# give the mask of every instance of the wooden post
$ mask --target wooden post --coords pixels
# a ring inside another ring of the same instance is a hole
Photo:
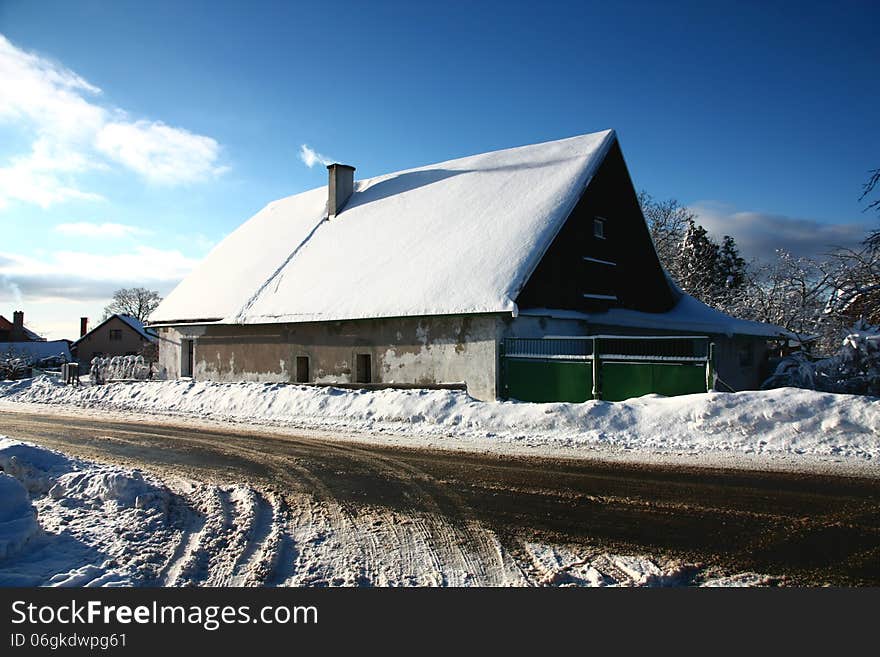
[[[599,359],[599,339],[593,336],[592,343],[592,373],[593,382],[592,397],[597,400],[601,399],[601,395],[599,383],[600,364]]]

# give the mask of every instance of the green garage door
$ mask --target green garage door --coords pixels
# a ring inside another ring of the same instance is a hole
[[[707,378],[711,379],[711,348],[706,336],[621,336],[599,335],[595,336],[566,336],[542,338],[508,338],[503,342],[502,371],[502,397],[533,402],[582,402],[594,398],[619,401],[652,393],[671,396],[707,391]],[[598,384],[594,389],[593,373],[598,372]]]
[[[523,401],[542,402],[582,402],[592,398],[592,369],[590,363],[564,361],[560,360],[552,361],[532,359],[522,359],[508,358],[505,365],[504,389],[505,397]]]
[[[668,396],[672,396],[702,392],[706,392],[706,380],[705,365],[695,364],[639,363],[628,362],[603,362],[600,368],[601,398],[610,401],[619,401],[652,393]]]

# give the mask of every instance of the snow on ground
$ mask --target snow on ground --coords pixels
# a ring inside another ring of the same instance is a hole
[[[414,444],[455,443],[457,439],[484,446],[502,443],[552,449],[573,448],[589,453],[592,448],[672,454],[726,454],[761,456],[807,456],[854,462],[873,467],[880,457],[880,398],[826,393],[793,388],[733,393],[708,393],[666,398],[654,394],[622,402],[590,401],[578,404],[566,403],[479,402],[459,391],[395,390],[365,391],[296,385],[253,383],[224,383],[184,380],[108,384],[101,386],[68,387],[46,376],[30,380],[0,383],[1,401],[67,405],[85,408],[161,414],[229,422],[244,422],[274,426],[403,436]]]
[[[241,485],[223,486],[153,476],[140,471],[76,459],[48,449],[0,436],[0,586],[177,586],[198,585],[393,586],[477,585],[552,586],[756,586],[779,582],[750,572],[726,576],[704,572],[698,566],[641,555],[614,555],[581,547],[525,543],[517,556],[509,554],[483,529],[484,554],[464,551],[459,528],[443,527],[441,518],[367,510],[355,514],[304,495],[287,497]],[[481,529],[467,528],[473,539]]]

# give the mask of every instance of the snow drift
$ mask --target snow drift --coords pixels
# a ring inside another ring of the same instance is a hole
[[[21,483],[13,477],[0,471],[0,529],[0,560],[7,559],[20,551],[27,542],[39,534],[39,526],[36,521],[36,514],[30,502],[27,491]]]
[[[136,470],[76,459],[45,448],[0,436],[0,586],[104,586],[260,584],[260,574],[269,572],[278,550],[263,550],[261,545],[250,540],[256,530],[250,523],[256,506],[268,508],[265,535],[278,537],[284,518],[273,502],[245,486],[221,487],[175,480],[173,486]],[[239,544],[252,558],[244,561],[231,547]]]
[[[66,404],[80,407],[146,412],[304,428],[392,434],[416,438],[424,436],[564,447],[600,446],[675,453],[717,451],[757,454],[802,454],[870,460],[880,459],[880,399],[791,388],[733,393],[708,393],[666,398],[654,394],[622,402],[591,401],[580,403],[479,402],[462,392],[414,390],[355,391],[331,388],[277,384],[193,382],[189,380],[125,383],[77,388],[63,386],[46,376],[27,384],[0,384],[0,398],[9,401]]]

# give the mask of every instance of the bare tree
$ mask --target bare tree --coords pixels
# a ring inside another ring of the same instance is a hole
[[[673,199],[662,201],[656,200],[647,192],[643,190],[637,195],[643,213],[648,224],[651,235],[661,263],[674,280],[678,280],[680,273],[678,269],[680,250],[690,225],[695,222],[696,215]]]
[[[860,201],[865,199],[868,195],[872,193],[877,186],[880,185],[880,169],[869,171],[869,179],[863,186],[863,191],[859,199]],[[875,209],[880,213],[880,197],[869,202],[864,210]]]
[[[777,250],[777,260],[755,267],[748,278],[745,293],[739,298],[740,305],[731,313],[743,318],[774,324],[782,327],[795,334],[802,340],[818,337],[818,347],[820,351],[829,352],[835,350],[841,328],[835,314],[829,311],[828,303],[835,287],[839,269],[834,263],[807,257],[796,257],[783,250]]]
[[[162,300],[161,296],[155,291],[138,287],[136,288],[125,288],[114,291],[112,302],[105,307],[103,320],[114,314],[126,314],[142,322],[146,321]]]
[[[880,239],[871,239],[879,233],[875,233],[864,241],[862,249],[838,249],[833,255],[839,266],[839,271],[830,305],[835,312],[851,323],[863,319],[875,325],[880,324]]]
[[[866,199],[880,184],[880,169],[869,171],[869,177],[867,181],[863,186],[863,191],[859,199],[861,201]],[[875,249],[880,249],[880,228],[869,233],[865,241],[866,246]],[[867,204],[864,210],[875,210],[880,214],[880,198],[876,198]]]

